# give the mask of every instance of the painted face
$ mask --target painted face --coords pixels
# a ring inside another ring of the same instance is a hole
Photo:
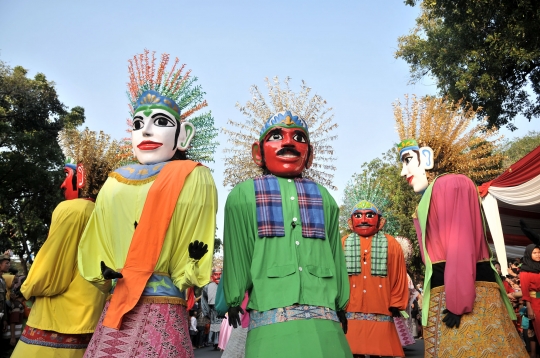
[[[285,177],[294,177],[300,175],[306,167],[309,151],[309,145],[305,132],[297,128],[285,128],[277,127],[269,132],[263,141],[263,148],[265,164],[269,172],[275,175]]]
[[[177,148],[177,136],[178,122],[169,112],[159,109],[152,109],[150,113],[143,111],[136,113],[133,119],[132,140],[132,145],[135,155],[141,164],[153,164],[166,161],[172,158],[176,152]]]
[[[533,251],[531,256],[533,261],[540,262],[540,250],[539,248],[535,248]]]
[[[64,196],[66,200],[78,199],[78,191],[76,178],[76,174],[75,170],[71,168],[66,166],[64,170],[66,177],[64,181],[60,187],[63,191]]]
[[[401,176],[405,177],[409,184],[413,189],[416,193],[420,193],[426,190],[429,184],[426,174],[425,168],[421,164],[418,157],[417,153],[412,150],[407,150],[402,153],[401,158],[403,165]]]
[[[357,210],[351,215],[352,224],[354,232],[363,237],[369,237],[375,235],[379,230],[379,214],[377,214],[371,210]]]

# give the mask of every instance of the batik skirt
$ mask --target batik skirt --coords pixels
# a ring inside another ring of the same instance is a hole
[[[190,338],[188,327],[189,318],[185,306],[178,304],[148,302],[144,296],[131,311],[124,315],[120,329],[118,330],[103,326],[103,320],[111,302],[107,302],[99,321],[97,327],[85,353],[84,358],[90,358],[113,357],[117,358],[140,357],[166,357],[193,358],[194,354]]]
[[[446,307],[444,285],[430,290],[430,299],[428,323],[424,330],[425,358],[440,357],[448,358],[459,357],[494,357],[517,358],[528,357],[524,344],[514,326],[502,299],[498,283],[476,281],[476,296],[472,312],[462,315],[459,328],[448,328],[442,321],[445,315],[443,312]]]

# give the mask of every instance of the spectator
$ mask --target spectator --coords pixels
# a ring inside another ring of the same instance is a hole
[[[208,332],[206,332],[207,328],[210,329],[210,319],[204,315],[203,311],[201,310],[200,310],[197,317],[197,329],[198,333],[197,338],[197,348],[201,348],[205,346],[208,339]]]
[[[533,326],[528,319],[527,310],[526,304],[524,303],[521,308],[519,313],[522,318],[521,322],[521,326],[523,330],[523,338],[525,342],[527,351],[530,353],[530,358],[536,358],[536,349],[538,342]]]
[[[7,286],[6,282],[2,276],[5,273],[7,273],[10,267],[10,258],[8,254],[0,255],[0,327],[2,333],[6,332],[8,328],[8,320],[6,300],[7,290]],[[4,342],[3,338],[0,342],[0,347],[3,352],[4,349]]]
[[[196,342],[197,332],[198,332],[197,328],[196,311],[192,310],[191,309],[189,313],[190,319],[189,332],[193,348],[195,349],[197,346],[196,347]]]

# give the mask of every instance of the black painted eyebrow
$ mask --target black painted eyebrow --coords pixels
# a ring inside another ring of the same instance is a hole
[[[412,155],[409,153],[404,153],[401,157],[401,161],[402,161],[407,158],[410,157],[412,158]],[[406,157],[407,156],[409,157]]]
[[[132,119],[141,119],[142,121],[143,117],[141,116],[136,116]]]
[[[153,115],[152,114],[151,118],[155,118],[157,116],[165,116],[167,118],[172,120],[173,119],[164,113],[157,113]]]
[[[295,130],[295,132],[294,133],[298,135],[302,135],[302,136],[306,137],[307,140],[307,136],[306,133],[300,130]]]

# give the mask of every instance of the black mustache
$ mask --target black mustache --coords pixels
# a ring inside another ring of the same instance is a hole
[[[374,225],[370,225],[366,223],[362,223],[358,225],[355,226],[358,227],[370,227]]]
[[[275,154],[278,155],[283,155],[287,153],[288,152],[297,156],[300,156],[301,154],[300,152],[293,148],[288,148],[286,147],[281,149]]]

